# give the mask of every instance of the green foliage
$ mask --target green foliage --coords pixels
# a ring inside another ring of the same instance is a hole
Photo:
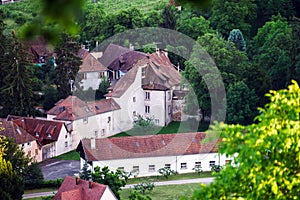
[[[231,29],[228,39],[228,41],[233,42],[238,50],[242,51],[246,51],[246,43],[243,37],[243,36],[242,32],[238,29],[233,29],[232,31]]]
[[[255,93],[254,90],[250,90],[246,84],[242,81],[240,81],[230,85],[229,86],[227,93],[227,112],[226,123],[233,124],[241,124],[246,125],[252,123],[254,118],[255,117],[257,113],[256,109],[258,100],[258,98]]]
[[[155,126],[154,123],[153,119],[149,117],[144,118],[140,115],[138,115],[135,120],[134,123],[134,125],[132,129],[126,132],[130,135],[140,135],[142,133],[144,135],[154,134],[158,132],[159,131],[159,127]]]
[[[221,144],[220,153],[235,157],[234,161],[235,167],[228,165],[216,176],[215,181],[208,186],[202,185],[194,194],[193,199],[293,199],[297,199],[300,191],[299,184],[299,162],[300,154],[298,142],[299,138],[300,116],[300,89],[297,83],[293,82],[288,88],[277,91],[271,91],[266,95],[270,98],[270,103],[266,104],[264,108],[259,109],[261,114],[256,118],[258,123],[247,126],[219,124],[213,128],[212,132],[222,132],[221,136],[223,139]]]
[[[94,172],[92,174],[92,181],[103,184],[108,185],[117,198],[120,199],[120,195],[119,192],[121,189],[121,187],[123,187],[126,185],[126,181],[123,179],[122,174],[123,174],[121,171],[117,170],[117,172],[110,171],[108,167],[106,166],[101,169],[98,165],[97,167],[94,168]]]
[[[200,175],[202,172],[203,174],[203,171],[201,165],[198,165],[194,167],[194,171]]]
[[[46,110],[46,111],[51,109],[59,99],[58,98],[58,93],[56,89],[56,88],[51,85],[46,85],[46,86],[43,90],[44,94],[43,109]]]
[[[168,179],[170,175],[175,174],[177,173],[173,170],[169,168],[165,167],[163,168],[161,168],[157,171],[162,175],[167,179]]]
[[[167,29],[171,29],[175,30],[177,23],[177,10],[174,6],[168,5],[167,5],[162,12],[162,15],[161,15],[163,19],[162,24],[161,22],[160,27],[167,28]]]
[[[227,37],[229,32],[233,29],[238,29],[242,31],[246,36],[250,35],[251,28],[251,24],[256,18],[256,7],[255,0],[239,0],[238,2],[233,0],[212,0],[212,9],[211,7],[212,14],[210,20],[213,27],[214,28],[219,31],[222,35]]]
[[[105,76],[104,76],[100,84],[99,85],[99,86],[95,93],[95,98],[96,100],[101,99],[103,99],[105,94],[109,93],[108,92],[108,88],[110,87],[110,83],[107,77]]]
[[[91,170],[87,168],[89,168],[89,167],[87,162],[85,162],[82,169],[82,172],[79,173],[79,177],[82,179],[87,180],[91,180]]]
[[[2,97],[2,104],[4,108],[1,112],[2,117],[6,117],[8,114],[24,116],[33,115],[34,112],[33,107],[32,72],[29,68],[30,63],[29,60],[29,56],[26,51],[24,46],[16,37],[14,31],[12,33],[12,37],[4,41],[5,49],[5,53],[0,56],[1,60],[2,73],[3,80],[1,84],[0,93]]]
[[[26,189],[30,188],[34,188],[35,186],[40,185],[43,183],[44,178],[40,167],[38,163],[36,162],[34,162],[29,165],[28,170],[24,178],[25,183],[25,187]]]
[[[59,98],[65,98],[70,95],[71,91],[71,87],[70,82],[71,80],[75,81],[76,76],[79,70],[79,67],[82,63],[81,59],[77,56],[80,47],[76,40],[76,38],[63,34],[62,39],[59,45],[56,47],[55,52],[57,53],[57,57],[56,61],[57,67],[55,68],[56,74],[56,78],[55,82],[57,85],[58,94]]]
[[[146,191],[151,192],[154,188],[155,186],[153,182],[145,181],[146,182],[142,182],[138,184],[134,185],[134,189],[143,194],[145,194]]]
[[[132,190],[130,193],[129,197],[127,198],[130,200],[151,200],[151,199],[148,195],[146,196],[142,195],[141,193],[136,190]]]

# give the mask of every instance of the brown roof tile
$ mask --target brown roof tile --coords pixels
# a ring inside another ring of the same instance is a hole
[[[28,142],[34,141],[35,139],[32,135],[27,132],[27,131],[20,127],[16,124],[11,121],[7,121],[4,119],[0,119],[0,122],[3,124],[0,126],[4,128],[4,130],[0,130],[0,135],[2,135],[6,137],[13,138],[15,143],[18,144],[24,144]]]
[[[90,72],[106,71],[107,69],[104,65],[97,60],[94,56],[89,53],[88,54],[84,59],[83,59],[81,67],[80,65],[79,73]]]
[[[111,65],[115,60],[119,58],[119,57],[127,52],[131,51],[130,49],[119,46],[114,44],[110,44],[106,49],[103,54],[101,58],[100,57],[100,62],[105,66],[107,67]]]
[[[63,182],[53,200],[100,200],[105,191],[108,186],[106,185],[101,184],[93,182],[91,182],[91,184],[92,188],[89,188],[89,181],[77,178],[77,185],[76,182],[76,178],[74,178],[70,176],[66,176],[66,177]]]
[[[148,157],[169,156],[174,156],[194,154],[204,153],[217,152],[216,145],[216,141],[210,142],[202,142],[206,135],[207,134],[198,132],[198,133],[165,134],[146,136],[131,136],[125,137],[107,138],[103,138],[95,139],[96,144],[95,149],[91,149],[91,139],[82,139],[80,144],[83,147],[85,154],[87,161],[108,160],[120,159],[135,158]]]

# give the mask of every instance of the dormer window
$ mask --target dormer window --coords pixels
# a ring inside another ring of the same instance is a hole
[[[39,137],[39,133],[37,132],[35,132],[35,137]]]
[[[47,138],[51,138],[52,137],[50,133],[49,132]]]

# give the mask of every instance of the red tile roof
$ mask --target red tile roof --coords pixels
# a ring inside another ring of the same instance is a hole
[[[107,69],[104,65],[97,60],[94,56],[89,53],[87,54],[83,60],[79,70],[78,72],[80,73],[89,72],[95,72],[106,71]]]
[[[120,106],[112,99],[104,99],[97,101],[88,103],[84,102],[77,97],[75,96],[70,96],[63,100],[60,100],[54,107],[47,112],[47,114],[51,115],[55,115],[57,116],[53,119],[59,120],[72,121],[86,117],[111,111],[120,109]]]
[[[35,137],[34,137],[25,130],[16,124],[11,121],[7,121],[6,119],[0,119],[1,125],[4,129],[5,130],[0,130],[0,135],[2,135],[6,137],[13,138],[15,143],[18,144],[24,144],[28,142],[35,141]]]
[[[91,139],[82,139],[79,145],[84,149],[85,156],[88,161],[108,160],[121,159],[136,158],[147,157],[170,156],[174,156],[195,154],[204,153],[217,152],[216,143],[218,141],[210,141],[205,142],[202,140],[206,137],[206,133],[196,133],[165,134],[156,135],[119,137],[113,138],[103,138],[95,139],[95,147],[93,150],[91,147]]]
[[[58,140],[59,135],[61,132],[62,128],[66,128],[64,123],[62,122],[46,120],[39,119],[33,118],[23,118],[21,119],[17,119],[12,121],[12,122],[25,130],[37,140],[38,144],[43,145],[53,142]]]
[[[113,44],[110,44],[106,49],[103,54],[104,55],[100,58],[100,62],[104,64],[103,65],[107,67],[109,66],[117,59],[122,55],[128,52],[133,51],[127,48],[124,48],[124,47]]]
[[[66,177],[63,182],[53,200],[100,200],[105,191],[108,187],[107,185],[99,184],[100,183],[91,182],[91,189],[89,186],[89,181],[77,178],[77,185],[76,182],[76,178],[74,178],[70,176],[66,176]]]

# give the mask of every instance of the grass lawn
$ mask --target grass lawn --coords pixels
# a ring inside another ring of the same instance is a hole
[[[169,176],[167,180],[164,176],[157,176],[147,177],[135,178],[129,179],[127,184],[136,184],[145,181],[157,182],[162,181],[180,180],[189,179],[203,178],[207,177],[211,177],[213,176],[211,172],[204,172],[200,174],[200,175],[196,173],[188,173],[173,175]]]
[[[57,188],[42,188],[38,189],[26,190],[25,189],[24,194],[30,194],[34,193],[47,192],[56,191],[59,189]]]
[[[52,159],[65,160],[78,160],[78,161],[80,160],[80,156],[79,153],[74,150],[71,151],[66,153],[55,157]]]
[[[209,126],[209,123],[199,123],[198,128],[193,127],[191,127],[190,123],[187,121],[183,122],[171,122],[168,126],[164,127],[163,127],[159,130],[154,132],[153,134],[169,134],[182,133],[191,132],[195,132],[196,128],[198,132],[203,132],[207,130]],[[126,132],[122,132],[110,137],[120,137],[138,135],[144,135],[144,132],[138,133],[137,135],[134,131],[134,133],[130,130]],[[194,123],[193,125],[195,126]]]
[[[198,183],[190,183],[192,184],[172,185],[160,186],[156,186],[153,191],[149,192],[151,193],[145,192],[147,193],[145,194],[150,196],[152,200],[179,200],[182,196],[191,197],[194,191],[198,188],[200,184]],[[125,200],[129,198],[130,192],[133,189],[123,189],[121,192],[121,200]]]

